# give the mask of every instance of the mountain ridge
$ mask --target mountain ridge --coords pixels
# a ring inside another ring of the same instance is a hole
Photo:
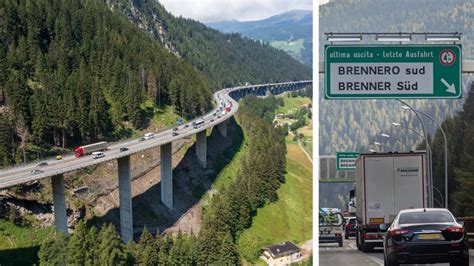
[[[312,67],[312,22],[313,18],[311,10],[290,10],[264,19],[251,21],[239,21],[233,20],[207,23],[207,25],[225,33],[232,33],[237,32],[246,37],[266,42],[277,48],[281,49],[293,56],[292,57]]]
[[[119,0],[106,0],[108,6],[116,12],[120,13],[139,28],[148,33],[163,45],[168,46],[185,61],[189,63],[206,76],[209,82],[215,89],[225,87],[232,86],[247,82],[256,84],[257,83],[307,79],[311,77],[311,69],[298,62],[285,53],[264,43],[246,38],[242,38],[240,34],[226,34],[213,29],[198,21],[174,16],[170,13],[158,2],[151,0],[137,0],[133,1]]]

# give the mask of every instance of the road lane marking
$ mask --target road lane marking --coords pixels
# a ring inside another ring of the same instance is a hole
[[[357,251],[361,253],[367,257],[371,260],[379,265],[383,266],[384,265],[384,261],[374,256],[369,255],[371,254],[365,253],[363,252],[358,250],[356,246],[356,243],[352,242],[354,243],[350,243],[349,245],[352,249]]]

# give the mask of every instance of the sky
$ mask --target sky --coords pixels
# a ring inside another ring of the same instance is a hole
[[[312,0],[157,0],[170,12],[176,16],[180,15],[186,18],[191,18],[204,23],[227,20],[234,20],[245,21],[265,19],[274,15],[282,13],[289,10],[312,10]]]

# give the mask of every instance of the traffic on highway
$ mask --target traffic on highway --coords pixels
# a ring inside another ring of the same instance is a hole
[[[229,88],[220,90],[214,93],[214,99],[216,103],[216,107],[212,110],[204,115],[186,123],[179,122],[177,126],[172,127],[160,132],[150,132],[140,137],[125,140],[115,143],[100,142],[77,147],[72,154],[61,155],[39,161],[18,165],[13,167],[0,170],[0,189],[6,188],[15,185],[56,175],[127,156],[165,144],[169,143],[178,139],[188,137],[221,123],[233,116],[238,109],[238,104],[236,100],[232,98],[230,94],[241,90],[264,87],[293,84],[310,84],[312,81],[300,81],[275,84],[270,84],[252,85]]]
[[[355,191],[348,194],[349,201],[348,208],[344,213],[341,209],[324,207],[319,210],[319,227],[320,261],[321,265],[379,265],[424,264],[438,263],[448,265],[465,266],[474,265],[473,252],[469,253],[469,244],[468,235],[463,221],[458,219],[446,208],[435,208],[430,204],[429,197],[426,192],[426,152],[422,151],[412,152],[365,153],[360,154],[355,162],[355,170],[356,174]]]

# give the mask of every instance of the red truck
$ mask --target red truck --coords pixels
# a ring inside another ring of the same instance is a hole
[[[86,154],[89,154],[93,152],[99,151],[103,151],[107,149],[108,143],[106,142],[100,142],[92,144],[91,144],[78,147],[73,151],[75,151],[75,155],[77,158],[81,157]]]

